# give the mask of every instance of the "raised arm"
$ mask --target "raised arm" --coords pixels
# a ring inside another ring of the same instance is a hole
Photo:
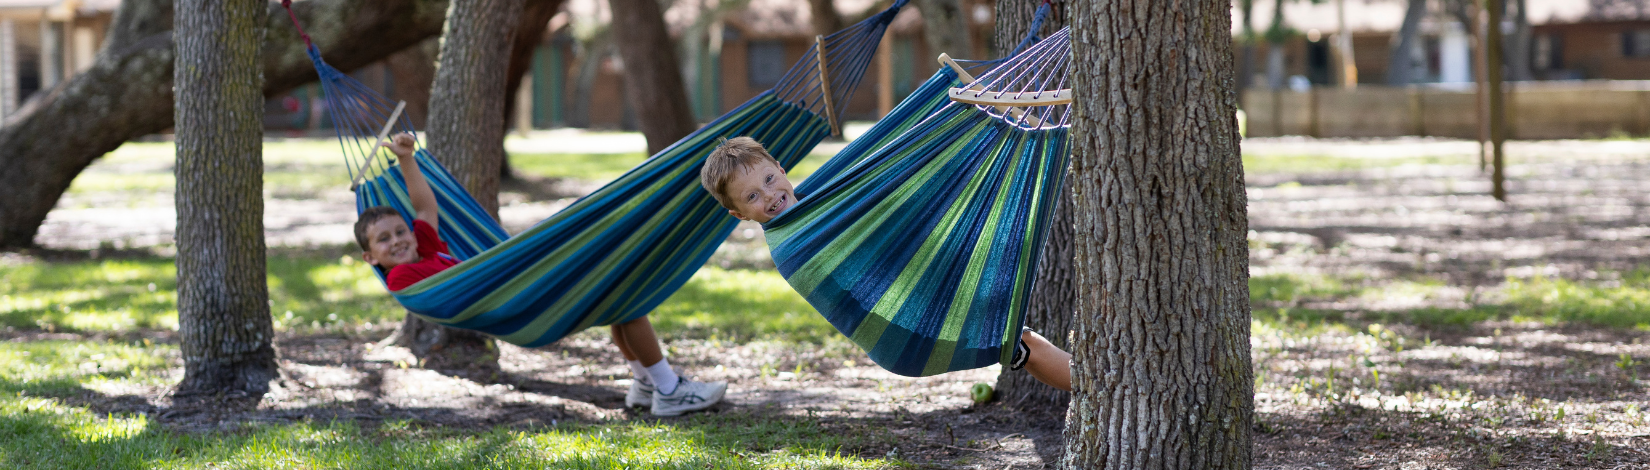
[[[407,189],[415,214],[415,219],[423,221],[435,228],[439,228],[439,205],[436,198],[413,155],[415,148],[415,139],[410,133],[402,133],[394,136],[391,142],[382,144],[398,155]]]

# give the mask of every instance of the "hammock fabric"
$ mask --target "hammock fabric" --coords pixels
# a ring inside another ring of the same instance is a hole
[[[703,265],[738,223],[697,183],[702,162],[722,139],[747,135],[769,144],[768,149],[788,170],[831,132],[835,124],[825,118],[842,114],[885,30],[906,0],[897,0],[889,9],[825,38],[789,70],[776,87],[756,97],[657,154],[639,166],[523,233],[510,237],[430,154],[421,149],[415,154],[441,205],[439,232],[461,264],[392,294],[404,307],[423,318],[443,325],[480,331],[515,344],[534,348],[592,326],[616,324],[642,317],[677,290]],[[398,208],[404,215],[413,213],[399,167],[374,158],[373,136],[391,117],[391,102],[325,63],[312,45],[309,53],[318,70],[353,179],[362,181],[356,189],[358,211],[381,204]],[[410,121],[399,116],[392,127],[411,131]]]
[[[807,197],[763,226],[778,269],[796,291],[882,367],[900,375],[924,376],[1009,362],[1019,334],[1046,227],[1060,190],[1068,159],[1065,106],[1043,106],[1006,114],[996,108],[953,102],[946,97],[950,88],[966,86],[952,70],[942,69],[883,120],[891,127],[904,126],[889,138],[857,140],[796,189]],[[1067,31],[1062,31],[1008,59],[975,81],[983,94],[1010,91],[1038,91],[1063,84],[1069,47]]]

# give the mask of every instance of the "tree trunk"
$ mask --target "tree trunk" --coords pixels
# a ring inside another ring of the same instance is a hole
[[[221,394],[260,397],[269,390],[269,382],[278,377],[268,300],[263,226],[262,137],[262,80],[259,62],[267,5],[265,0],[183,0],[176,12],[176,57],[174,74],[176,90],[176,176],[178,315],[185,374],[177,395]]]
[[[648,141],[648,154],[656,153],[697,129],[677,58],[657,0],[609,0],[613,15],[614,37],[624,64],[624,90],[634,110],[641,131]]]
[[[959,0],[916,0],[915,3],[922,13],[924,38],[931,54],[935,56],[941,53],[947,53],[955,57],[970,57],[974,55],[970,37],[967,16]],[[1037,2],[1022,2],[1024,7],[1031,7],[1034,12]]]
[[[174,127],[172,3],[162,0],[127,0],[120,5],[104,48],[90,68],[31,99],[0,128],[0,186],[7,189],[6,204],[0,204],[0,248],[31,246],[40,225],[75,176],[93,161],[128,140]],[[446,2],[433,0],[376,0],[372,2],[337,0],[312,0],[296,3],[293,8],[330,63],[344,71],[363,66],[439,32]],[[288,17],[278,4],[270,3],[262,21],[268,31],[262,46],[262,96],[277,94],[315,80],[315,72]]]
[[[833,0],[809,0],[811,22],[816,35],[829,35],[843,28],[844,21],[835,8]]]
[[[516,99],[525,77],[532,67],[532,61],[534,53],[542,41],[550,20],[562,6],[564,0],[528,0],[515,28],[518,32],[512,42],[509,63],[506,75],[507,81],[505,89],[507,93],[504,110],[507,123],[515,114],[518,104]],[[499,176],[501,180],[510,180],[515,178],[507,153],[500,160]]]
[[[568,126],[573,127],[588,128],[594,125],[591,113],[593,92],[596,78],[600,71],[601,62],[612,52],[612,28],[608,27],[602,29],[581,44],[581,50],[578,59],[577,72],[574,82],[574,90],[571,96],[571,106],[568,113]]]
[[[1534,79],[1532,67],[1532,54],[1533,36],[1527,10],[1528,6],[1528,0],[1513,0],[1516,8],[1514,19],[1515,30],[1506,47],[1506,59],[1508,79],[1512,81],[1528,81]]]
[[[385,62],[394,77],[392,94],[396,99],[408,102],[404,112],[411,120],[415,128],[422,129],[426,128],[429,111],[430,91],[436,70],[435,59],[439,45],[439,38],[431,38],[386,57]]]
[[[449,7],[432,90],[427,132],[429,150],[494,218],[498,217],[499,166],[504,154],[505,102],[512,98],[506,92],[506,79],[511,47],[524,6],[524,0],[479,0],[452,3]],[[424,367],[439,370],[468,369],[485,373],[499,371],[492,338],[475,331],[443,327],[408,314],[396,341],[407,346],[422,360]]]
[[[1235,118],[1229,0],[1097,1],[1073,3],[1072,77],[1075,94],[1071,137],[1078,304],[1073,337],[1073,397],[1067,417],[1066,469],[1245,469],[1250,467],[1253,387],[1250,357],[1246,199]]]
[[[1395,34],[1392,48],[1389,52],[1389,58],[1387,82],[1390,85],[1401,86],[1416,82],[1415,71],[1416,67],[1414,55],[1419,24],[1426,14],[1426,0],[1407,0],[1407,6],[1405,15],[1399,30]]]
[[[1068,184],[1064,189],[1065,193],[1057,204],[1047,232],[1035,282],[1026,313],[1025,323],[1045,336],[1057,347],[1068,349],[1068,336],[1076,303],[1075,284],[1072,272],[1072,242],[1073,238],[1070,197],[1072,187]],[[1013,371],[1004,369],[997,380],[997,394],[1004,402],[1017,406],[1060,412],[1068,405],[1070,394],[1042,383],[1023,370]],[[1007,55],[1027,34],[1039,3],[1001,1],[996,4],[995,48]],[[1040,34],[1046,36],[1066,26],[1064,3],[1044,20]]]

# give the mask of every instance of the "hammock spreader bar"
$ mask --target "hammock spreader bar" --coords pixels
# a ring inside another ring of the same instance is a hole
[[[428,151],[421,147],[415,154],[440,203],[440,233],[461,264],[392,294],[411,312],[443,325],[480,331],[522,346],[541,346],[591,326],[619,323],[642,317],[671,295],[700,268],[737,224],[697,182],[703,160],[723,137],[750,136],[763,142],[786,169],[795,165],[832,131],[825,115],[844,111],[888,24],[907,0],[898,0],[888,9],[820,41],[772,88],[651,157],[647,161],[521,234],[509,236]],[[365,175],[356,191],[358,210],[386,204],[412,214],[399,167],[373,157],[369,136],[388,120],[398,129],[412,130],[408,118],[389,119],[391,102],[325,63],[312,45],[308,51],[318,70],[351,176]]]
[[[852,144],[825,166],[831,170],[822,180],[818,171],[797,189],[808,196],[763,226],[777,267],[793,288],[882,368],[906,376],[925,376],[1007,362],[1018,337],[1048,221],[1058,196],[1067,165],[1066,127],[1047,106],[1030,107],[1025,113],[1039,115],[1039,125],[998,112],[995,107],[952,102],[946,97],[950,88],[965,86],[952,68],[943,68],[874,128],[894,135],[863,146]],[[1070,36],[1060,32],[997,65],[981,77],[983,90],[996,93],[987,78],[1019,73],[1007,67],[1044,63],[1044,55],[1065,54]],[[1043,73],[1065,74],[1058,66]],[[1053,76],[1038,82],[1059,83]]]

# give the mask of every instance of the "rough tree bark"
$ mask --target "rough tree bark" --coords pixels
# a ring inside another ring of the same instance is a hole
[[[1072,138],[1078,313],[1074,323],[1073,396],[1066,420],[1066,469],[1249,469],[1253,405],[1247,277],[1246,199],[1236,123],[1229,0],[1096,0],[1072,3],[1074,91]]]
[[[7,188],[7,204],[0,204],[0,249],[30,246],[41,223],[76,175],[93,161],[128,140],[174,127],[172,3],[165,0],[129,0],[122,2],[111,26],[106,45],[89,69],[32,99],[0,129],[0,187]],[[440,32],[445,0],[377,0],[370,2],[339,0],[312,0],[296,3],[293,8],[330,63],[344,71],[360,67]],[[262,21],[267,29],[262,56],[263,96],[277,94],[314,80],[316,72],[304,52],[304,47],[281,6],[271,3]]]
[[[809,0],[811,23],[814,29],[814,33],[818,35],[828,35],[844,28],[844,19],[837,11],[834,4],[834,0]]]
[[[1392,47],[1389,52],[1387,84],[1392,85],[1407,85],[1416,81],[1418,77],[1414,76],[1415,68],[1414,51],[1416,47],[1415,41],[1418,36],[1419,23],[1426,15],[1426,0],[1407,0],[1406,13],[1399,29],[1395,34]]]
[[[582,43],[578,52],[574,89],[571,94],[570,105],[567,116],[569,126],[585,128],[593,126],[591,115],[593,89],[603,61],[613,53],[612,27],[603,27]]]
[[[432,86],[427,132],[428,149],[494,218],[498,217],[499,166],[504,154],[505,102],[512,97],[505,94],[506,74],[510,49],[524,5],[524,0],[479,0],[454,2],[449,6],[438,59],[439,64]],[[496,348],[491,338],[478,332],[444,327],[408,314],[395,341],[410,348],[426,368],[441,370],[467,370],[484,374],[498,372]]]
[[[648,143],[648,154],[656,153],[697,129],[674,47],[667,31],[659,4],[656,0],[609,0],[613,15],[614,38],[624,64],[624,89],[629,102],[633,104],[639,126]]]
[[[916,0],[915,3],[922,13],[924,38],[929,50],[936,56],[940,53],[948,53],[955,57],[968,57],[974,55],[967,16],[959,0]],[[1024,4],[1034,9],[1038,2],[1010,2]]]
[[[1068,334],[1076,303],[1075,278],[1072,273],[1072,248],[1071,187],[1068,183],[1051,219],[1026,315],[1026,324],[1047,337],[1055,346],[1068,350]],[[1004,369],[997,381],[998,395],[1005,403],[1055,412],[1063,411],[1069,401],[1070,394],[1037,381],[1025,371],[1011,371]],[[995,48],[1007,55],[1027,34],[1039,3],[1033,2],[999,1],[996,5]],[[1057,4],[1043,24],[1041,32],[1045,37],[1066,25],[1064,4]]]
[[[439,46],[439,38],[430,38],[386,57],[385,62],[395,78],[392,91],[394,98],[407,102],[405,113],[411,120],[415,128],[422,129],[426,127],[429,110],[430,90],[435,74],[435,59]]]
[[[176,56],[174,73],[176,90],[176,167],[177,255],[179,331],[186,374],[176,392],[180,396],[218,394],[260,397],[269,390],[269,382],[278,377],[268,300],[263,226],[262,137],[262,73],[259,60],[267,2],[263,0],[183,0],[176,11]]]

